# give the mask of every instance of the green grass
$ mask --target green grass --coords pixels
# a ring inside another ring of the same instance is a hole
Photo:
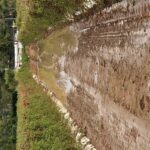
[[[39,54],[42,60],[42,64],[50,66],[50,65],[54,64],[57,60],[57,58],[53,59],[54,56],[58,56],[57,57],[61,56],[70,50],[75,48],[77,44],[77,34],[71,31],[70,31],[68,27],[63,27],[65,28],[59,29],[57,30],[52,32],[46,39],[43,39],[38,41],[38,45],[40,50]]]
[[[18,91],[18,100],[17,109],[18,107],[17,113],[18,117],[17,132],[17,150],[21,150],[19,149],[26,150],[76,150],[80,149],[75,142],[66,123],[59,112],[58,111],[55,105],[49,97],[43,92],[42,93],[42,88],[38,86],[34,80],[32,78],[27,64],[22,67],[22,69],[17,73],[17,78],[19,82]]]
[[[77,44],[77,35],[71,31],[70,31],[68,27],[65,27],[61,29],[57,29],[57,30],[52,32],[46,39],[41,39],[43,40],[38,41],[38,45],[40,50],[39,53],[41,61],[40,63],[39,61],[39,70],[38,74],[40,78],[41,79],[46,83],[48,88],[52,91],[56,93],[57,97],[64,103],[65,103],[67,98],[66,98],[65,94],[61,88],[57,85],[57,81],[56,76],[57,72],[54,68],[54,65],[56,65],[58,58],[70,50],[75,48]],[[50,69],[48,69],[44,68],[44,66],[48,68]]]
[[[29,0],[31,1],[23,0],[17,0],[16,4],[17,6],[17,26],[18,26],[20,30],[20,34],[19,37],[22,42],[26,45],[32,42],[34,42],[42,38],[46,31],[49,26],[53,27],[57,25],[59,25],[65,22],[67,17],[66,18],[67,14],[73,14],[81,5],[83,0],[80,0],[79,3],[76,3],[76,0],[54,0],[56,1],[48,0]]]
[[[48,70],[44,68],[39,68],[39,76],[42,81],[44,81],[47,86],[50,90],[54,92],[61,101],[61,102],[65,104],[67,102],[67,98],[66,95],[62,89],[58,86],[56,77],[55,73],[51,70]]]
[[[26,63],[17,74],[17,78],[19,82],[18,89],[18,93],[17,114],[18,118],[17,127],[17,150],[76,150],[80,149],[71,135],[66,123],[57,109],[55,105],[52,101],[42,90],[36,83],[32,78],[32,73],[31,73],[27,63]],[[56,92],[59,98],[63,100],[65,96],[56,84],[56,80],[54,71],[49,71],[43,68],[42,64],[43,65],[47,66],[55,64],[57,60],[53,59],[53,55],[57,57],[63,55],[67,51],[75,47],[76,43],[76,37],[68,28],[58,29],[54,31],[51,35],[44,39],[43,38],[46,32],[48,27],[52,27],[62,25],[66,20],[66,14],[73,14],[82,4],[83,0],[79,0],[77,4],[77,0],[16,0],[17,12],[17,18],[16,22],[20,32],[19,37],[24,46],[29,46],[30,43],[38,43],[40,50],[42,61],[41,68],[39,68],[39,74],[40,78],[44,80],[52,91]]]
[[[56,54],[61,55],[63,51],[68,51],[72,48],[70,47],[74,47],[76,43],[76,40],[75,33],[71,32],[68,27],[64,27],[60,29],[58,29],[51,34],[45,39],[41,40],[40,39],[38,43],[40,47],[41,51],[40,54],[43,51],[45,51],[51,54],[51,53],[55,52]]]
[[[85,0],[16,0],[17,16],[17,25],[20,29],[20,33],[19,37],[22,42],[25,46],[32,42],[36,42],[43,37],[46,32],[48,27],[61,26],[65,23],[68,22],[68,16],[73,15],[76,11],[81,10],[79,11],[84,10],[84,7],[83,2],[85,2]],[[93,12],[97,12],[105,7],[122,0],[95,0],[97,1],[97,5],[96,5],[91,9],[90,9],[86,12],[82,13],[81,15],[74,18],[75,20],[79,20],[86,17],[88,18]]]

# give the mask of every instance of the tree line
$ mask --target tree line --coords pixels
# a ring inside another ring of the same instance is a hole
[[[15,149],[16,135],[16,99],[17,101],[16,84],[15,77],[13,69],[14,65],[14,58],[13,37],[13,30],[12,26],[15,16],[16,18],[15,5],[15,0],[0,0],[0,149],[8,150],[11,149],[11,150]]]

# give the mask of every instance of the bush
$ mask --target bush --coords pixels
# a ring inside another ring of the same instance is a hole
[[[9,90],[14,91],[16,87],[17,83],[15,79],[15,75],[13,70],[11,69],[7,69],[9,70],[5,70],[5,76],[4,74],[5,82],[6,86],[7,85]]]

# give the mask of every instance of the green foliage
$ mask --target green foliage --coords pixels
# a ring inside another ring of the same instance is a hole
[[[63,16],[62,17],[68,12],[70,13],[76,6],[77,8],[76,2],[75,4],[75,0],[69,1],[71,0],[32,0],[29,4],[29,13],[34,15],[40,16],[38,15],[43,16],[48,16],[52,13],[54,13],[55,17],[59,16]]]
[[[13,65],[13,39],[12,25],[12,20],[7,19],[5,18],[10,18],[15,17],[15,0],[0,0],[0,68],[1,70],[5,68],[6,67],[12,67]]]
[[[15,77],[14,70],[10,69],[6,69],[8,70],[5,70],[5,76],[4,74],[5,82],[6,86],[7,85],[9,90],[14,91],[16,87],[17,83],[15,79]]]
[[[14,123],[14,121],[11,116],[6,117],[8,118],[2,119],[0,117],[0,149],[5,150],[10,150],[8,149],[15,150],[15,144],[16,136],[15,138],[16,132],[15,134],[16,130],[16,127]]]
[[[13,50],[12,35],[9,33],[11,33],[9,28],[3,20],[0,20],[0,68],[1,68],[5,69],[3,68],[8,67],[12,64],[13,58]]]
[[[65,21],[66,19],[67,14],[71,14],[80,7],[82,1],[78,1],[78,4],[76,1],[78,0],[31,0],[29,1],[24,4],[23,0],[17,0],[17,24],[20,29],[20,39],[24,44],[25,45],[29,43],[33,42],[43,37],[44,31],[50,26],[54,26],[59,24]]]
[[[14,111],[13,106],[14,105],[13,102],[15,100],[13,96],[14,91],[9,89],[8,88],[8,87],[3,79],[3,74],[0,79],[1,79],[0,84],[0,149],[5,150],[9,149],[13,150],[15,149],[16,133],[16,116],[13,114],[16,114],[12,111]]]
[[[9,16],[10,13],[13,14],[15,10],[15,0],[0,0],[0,17],[7,16]]]
[[[71,135],[70,131],[66,123],[61,115],[58,111],[55,105],[47,95],[43,92],[41,87],[38,86],[32,78],[28,67],[28,63],[26,61],[26,63],[17,74],[17,77],[19,81],[19,85],[18,89],[19,93],[19,98],[17,106],[18,106],[18,115],[17,144],[17,149],[28,150],[68,150],[76,150],[80,149],[76,144],[74,140]]]
[[[15,11],[14,7],[15,5],[14,0],[0,0],[0,150],[15,150],[16,132],[16,118],[14,110],[15,105],[16,97],[13,97],[15,90],[16,83],[14,79],[14,72],[9,68],[13,68],[13,56],[14,58],[13,51],[13,40],[12,35],[13,37],[12,31],[11,24],[12,26],[12,21],[8,20],[5,19],[8,17],[14,17],[14,13]],[[5,79],[4,81],[4,76],[6,77]]]
[[[17,0],[17,24],[20,30],[20,40],[24,43],[22,44],[26,45],[30,43],[35,42],[43,37],[48,27],[53,27],[57,25],[59,25],[65,22],[66,22],[68,14],[73,15],[75,11],[80,10],[83,8],[83,4],[84,0],[31,0],[24,2],[24,0]],[[108,6],[116,2],[122,1],[120,0],[97,0],[97,6],[90,10],[92,11],[96,11]],[[86,13],[88,14],[82,14],[80,18],[84,17],[90,14]]]

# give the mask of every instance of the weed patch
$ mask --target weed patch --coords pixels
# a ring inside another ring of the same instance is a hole
[[[19,80],[18,93],[19,97],[17,106],[18,108],[18,113],[17,111],[18,117],[17,139],[17,149],[28,150],[42,150],[40,149],[47,150],[76,150],[81,149],[76,144],[72,136],[71,135],[70,131],[61,115],[58,111],[55,105],[49,97],[43,92],[41,87],[37,86],[36,82],[33,80],[31,74],[29,70],[28,65],[24,65],[20,71],[18,72],[17,76],[18,82]],[[25,107],[24,102],[25,100],[27,104]]]

